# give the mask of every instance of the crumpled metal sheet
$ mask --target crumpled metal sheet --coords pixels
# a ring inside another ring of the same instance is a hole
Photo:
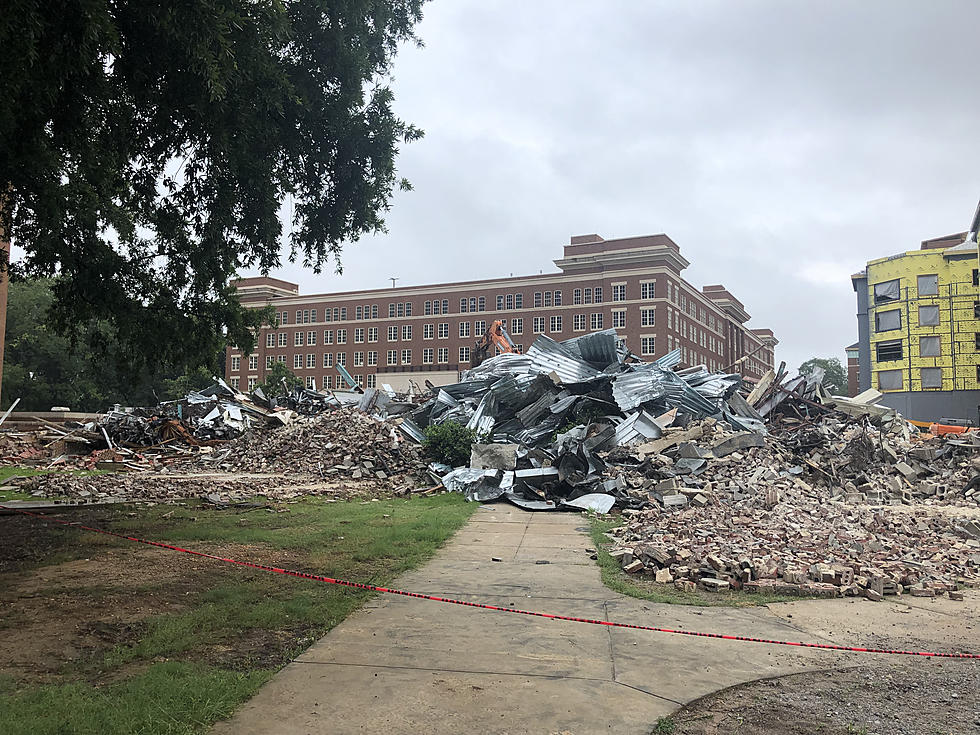
[[[468,501],[477,501],[482,502],[500,497],[507,489],[500,487],[503,476],[500,470],[492,470],[474,469],[467,467],[462,467],[453,470],[441,478],[442,484],[449,492],[462,492]]]
[[[602,514],[608,514],[614,505],[616,500],[614,496],[602,493],[589,493],[570,500],[561,500],[559,507],[564,508],[572,508],[578,510],[590,510]]]
[[[650,401],[662,400],[666,394],[663,376],[664,371],[654,363],[634,367],[631,371],[615,376],[613,383],[613,397],[622,412],[627,412],[633,410]]]
[[[615,431],[613,442],[616,446],[625,446],[641,439],[648,440],[660,438],[663,434],[661,427],[657,424],[655,418],[641,409],[632,414],[617,425]]]
[[[588,363],[593,367],[602,370],[614,363],[620,363],[617,347],[617,334],[615,329],[609,329],[588,334],[562,341],[560,345],[573,357]]]
[[[583,382],[599,376],[600,372],[575,356],[560,344],[545,335],[540,335],[535,341],[525,355],[531,360],[532,371],[546,374],[554,372],[563,383],[574,383]]]

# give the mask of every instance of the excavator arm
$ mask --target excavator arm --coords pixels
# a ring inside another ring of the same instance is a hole
[[[501,353],[516,353],[516,347],[501,320],[494,320],[486,331],[475,344],[474,350],[471,359],[471,366],[476,367],[486,359],[494,348],[499,349]]]

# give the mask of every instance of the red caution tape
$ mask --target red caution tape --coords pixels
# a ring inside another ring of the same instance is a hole
[[[949,653],[880,649],[816,643],[786,641],[631,624],[523,610],[405,591],[280,568],[223,557],[159,542],[146,540],[79,524],[52,518],[20,509],[0,505],[0,509],[9,510],[62,525],[118,538],[146,545],[201,557],[236,565],[314,581],[358,589],[494,611],[539,617],[548,619],[582,623],[604,626],[724,640],[769,644],[847,652],[901,655],[955,659],[980,659],[980,653]]]

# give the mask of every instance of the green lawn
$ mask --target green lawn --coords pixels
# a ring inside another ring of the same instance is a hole
[[[622,571],[620,564],[607,551],[613,544],[605,534],[622,523],[622,518],[606,518],[592,517],[590,524],[590,534],[596,548],[602,581],[608,587],[618,593],[652,602],[698,606],[713,606],[744,607],[791,601],[800,598],[760,593],[734,592],[716,593],[699,591],[691,593],[681,591],[670,585],[658,584],[646,577],[628,575]]]
[[[81,560],[112,556],[115,565],[122,554],[134,564],[187,564],[187,579],[156,575],[153,566],[114,588],[94,578],[90,586],[73,590],[75,614],[80,620],[107,600],[140,597],[152,605],[168,604],[167,611],[134,622],[134,633],[62,666],[53,681],[27,681],[0,673],[0,731],[12,735],[204,733],[214,721],[228,716],[284,664],[371,597],[371,593],[247,569],[212,561],[165,552],[74,529],[49,529],[39,526],[37,532],[65,534],[71,546],[68,557]],[[380,585],[427,560],[468,518],[478,504],[465,502],[457,493],[428,498],[336,503],[310,499],[280,507],[288,512],[219,510],[205,507],[165,506],[90,510],[83,522],[153,540],[163,540],[277,566]],[[66,594],[55,586],[45,594]],[[57,561],[67,558],[63,543]],[[10,622],[17,621],[17,609],[11,609]],[[48,563],[46,573],[58,571]]]

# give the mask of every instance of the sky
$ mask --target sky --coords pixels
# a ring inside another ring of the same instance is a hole
[[[403,147],[396,164],[415,190],[395,193],[386,219],[388,232],[345,246],[342,275],[289,265],[272,274],[300,284],[302,294],[384,287],[396,276],[400,286],[556,271],[553,263],[572,234],[597,233],[607,238],[666,232],[692,264],[683,274],[696,287],[721,282],[746,305],[752,327],[771,327],[779,340],[776,357],[793,369],[811,356],[844,358],[843,348],[856,340],[855,298],[848,278],[868,260],[918,248],[921,240],[966,230],[980,198],[978,73],[980,69],[980,3],[975,0],[817,2],[746,0],[504,2],[500,0],[437,0],[425,6],[425,19],[416,29],[425,47],[405,46],[395,60],[392,81],[399,116],[425,130],[425,138]]]

